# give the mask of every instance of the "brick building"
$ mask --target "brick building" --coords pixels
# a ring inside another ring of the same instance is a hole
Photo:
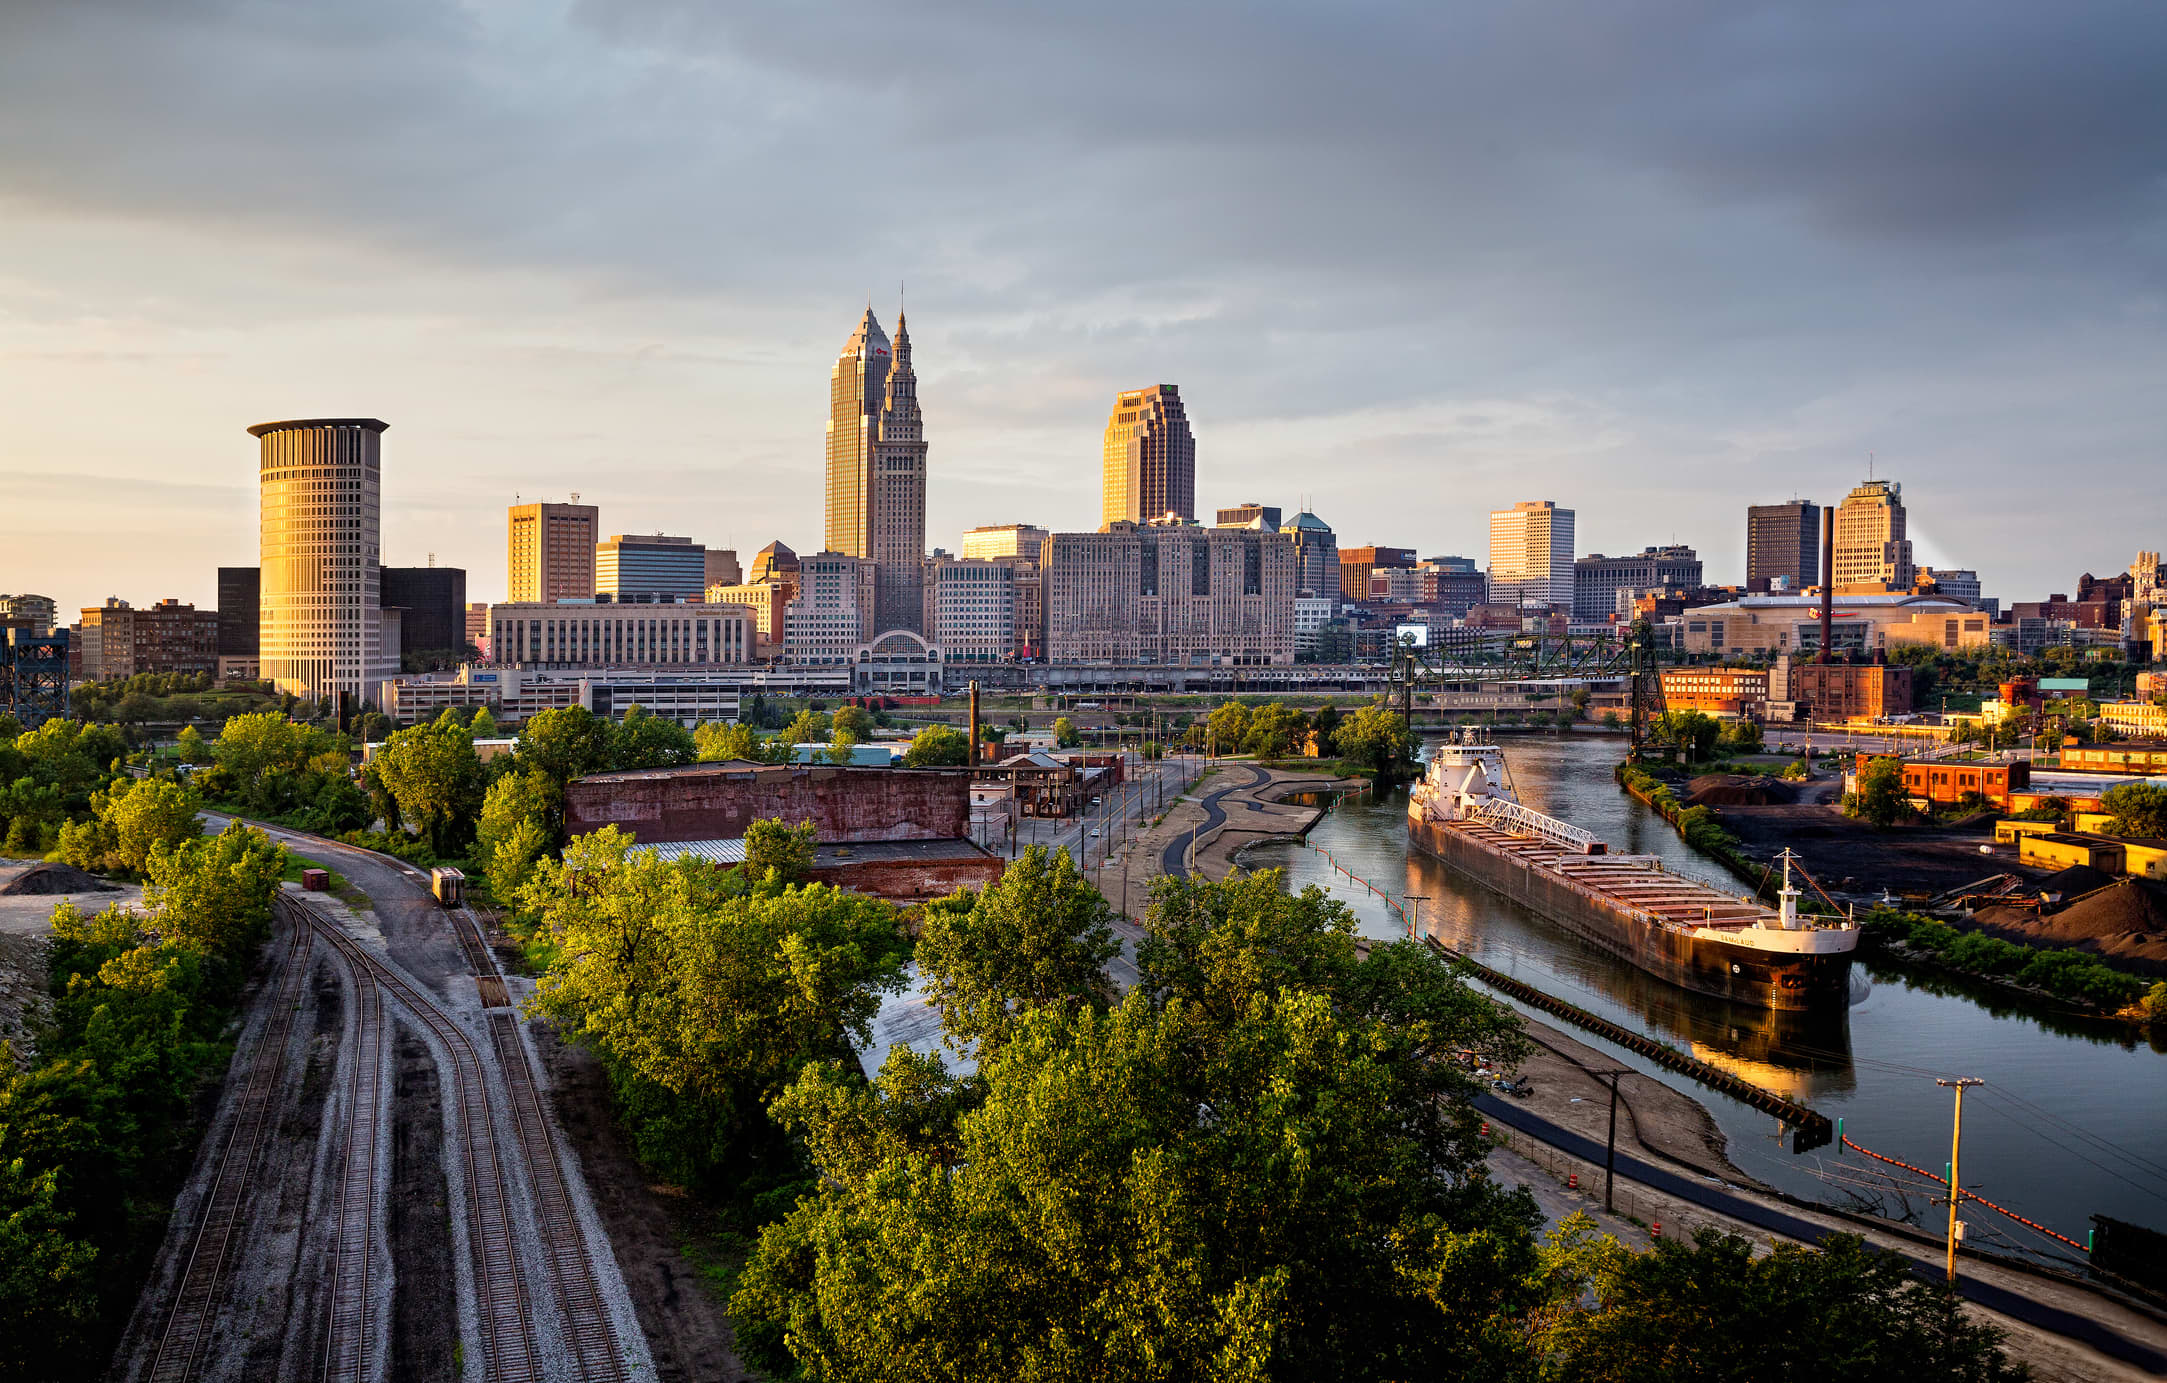
[[[81,649],[80,676],[90,680],[113,680],[146,673],[218,673],[219,616],[215,610],[199,610],[172,597],[140,610],[117,598],[109,598],[103,607],[83,608],[74,646]]]
[[[1662,686],[1665,708],[1672,710],[1695,710],[1721,718],[1759,719],[1765,712],[1771,674],[1765,669],[1714,667],[1687,667],[1662,670]]]
[[[1794,705],[1797,719],[1817,721],[1877,720],[1890,716],[1908,714],[1913,710],[1913,673],[1909,667],[1863,662],[1794,662],[1787,655],[1776,659],[1770,673],[1767,701],[1788,704]]]
[[[1256,666],[1292,664],[1294,652],[1295,553],[1288,535],[1260,530],[1136,525],[1117,521],[1098,533],[1058,533],[1046,542],[1043,581],[1047,658],[1053,662],[1105,662],[1173,666]]]
[[[2029,787],[2029,761],[2019,760],[2008,763],[1974,763],[1928,760],[1902,764],[1904,793],[1908,798],[1932,804],[1952,804],[1974,794],[1993,802],[1998,808],[2009,809],[2011,792],[2021,792]],[[1856,767],[1862,772],[1873,756],[1858,754]]]
[[[2060,766],[2066,770],[2146,774],[2167,773],[2167,742],[2114,742],[2105,744],[2065,746],[2060,755]]]

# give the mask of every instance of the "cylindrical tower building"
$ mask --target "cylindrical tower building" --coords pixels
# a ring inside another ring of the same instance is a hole
[[[397,649],[385,649],[381,604],[379,439],[387,424],[374,418],[337,418],[270,422],[247,429],[260,440],[260,674],[280,691],[313,698],[347,692],[359,700],[382,701],[382,684],[397,672]]]

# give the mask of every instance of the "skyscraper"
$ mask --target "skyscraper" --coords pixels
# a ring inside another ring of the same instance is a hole
[[[874,634],[898,628],[922,633],[926,466],[926,449],[906,321],[900,313],[893,347],[868,306],[831,372],[831,410],[826,439],[826,550],[871,561],[875,575]]]
[[[964,559],[1022,558],[1036,564],[1040,559],[1042,545],[1049,534],[1048,530],[1030,524],[1007,524],[977,527],[964,533],[962,552]]]
[[[1820,507],[1812,501],[1795,500],[1778,504],[1748,506],[1747,583],[1750,590],[1764,590],[1775,578],[1787,578],[1792,587],[1802,589],[1819,583]]]
[[[685,537],[658,535],[613,535],[594,549],[594,595],[607,595],[619,603],[685,600],[699,601],[706,588],[706,553],[704,547]]]
[[[1296,555],[1296,587],[1298,592],[1305,591],[1316,597],[1333,601],[1335,610],[1341,591],[1340,561],[1334,531],[1313,513],[1304,510],[1285,523],[1280,530],[1291,538]]]
[[[1491,512],[1489,589],[1492,602],[1539,606],[1572,606],[1574,583],[1574,512],[1546,500],[1518,502],[1513,508]]]
[[[596,594],[595,559],[599,534],[598,507],[579,504],[537,503],[511,506],[508,511],[508,602],[552,602],[562,599],[588,599]]]
[[[1120,394],[1108,420],[1102,450],[1102,524],[1123,521],[1145,523],[1171,515],[1194,521],[1194,443],[1177,386],[1163,384]]]
[[[1852,490],[1836,513],[1832,577],[1836,588],[1874,586],[1887,590],[1909,590],[1916,583],[1911,544],[1906,535],[1906,514],[1899,482],[1870,479]]]
[[[380,702],[382,683],[396,674],[396,655],[386,656],[380,594],[380,435],[388,425],[374,418],[277,421],[248,428],[260,442],[260,674],[280,691],[313,698],[343,693]]]

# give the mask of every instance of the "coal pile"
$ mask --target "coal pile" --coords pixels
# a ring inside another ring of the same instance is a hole
[[[1972,921],[1982,929],[2012,941],[2049,948],[2064,948],[2101,955],[2139,974],[2167,976],[2167,887],[2144,880],[2125,877],[2090,891],[2051,912],[2034,913],[2022,908],[1999,907],[1980,910]]]
[[[1693,778],[1680,798],[1686,806],[1761,806],[1790,803],[1796,800],[1796,791],[1793,786],[1778,779],[1749,775],[1711,774]]]
[[[42,896],[119,891],[119,886],[98,878],[76,867],[62,863],[41,863],[33,866],[0,888],[0,896]]]

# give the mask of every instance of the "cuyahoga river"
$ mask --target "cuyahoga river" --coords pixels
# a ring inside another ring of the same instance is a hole
[[[1655,980],[1406,848],[1403,788],[1382,797],[1348,796],[1312,830],[1310,840],[1357,874],[1398,895],[1427,895],[1419,906],[1422,928],[1483,963],[1845,1121],[1844,1133],[1867,1148],[1943,1174],[1951,1138],[1951,1092],[1934,1085],[1935,1076],[1977,1076],[1987,1083],[1966,1095],[1963,1170],[1967,1189],[2082,1242],[2095,1212],[2167,1230],[2167,1057],[2119,1026],[2029,1013],[1960,982],[1857,963],[1849,1010],[1824,1016],[1780,1015],[1693,995]],[[1687,849],[1668,825],[1615,786],[1611,772],[1623,745],[1608,736],[1509,737],[1503,742],[1514,785],[1527,804],[1595,832],[1619,850],[1649,854],[1719,884],[1728,876]],[[1769,1117],[1625,1052],[1618,1059],[1690,1093],[1710,1109],[1728,1136],[1732,1162],[1771,1185],[1836,1204],[1858,1196],[1880,1211],[1941,1225],[1929,1191],[1898,1197],[1864,1157],[1830,1148],[1794,1156]],[[1347,902],[1373,937],[1405,935],[1402,920],[1309,848],[1273,843],[1246,852],[1251,867],[1284,866],[1293,888],[1315,883]],[[1965,1214],[1977,1246],[2051,1248],[2051,1243],[1989,1211],[1973,1206]]]

